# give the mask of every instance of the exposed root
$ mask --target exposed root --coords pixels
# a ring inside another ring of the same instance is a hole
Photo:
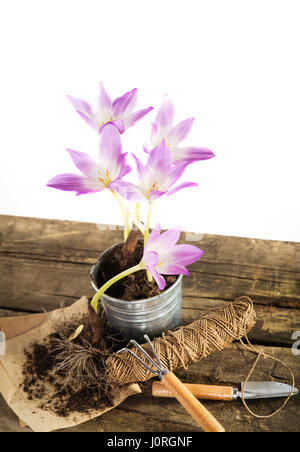
[[[55,364],[53,368],[53,374],[57,373],[64,378],[64,386],[79,390],[82,388],[98,388],[99,395],[111,393],[112,386],[108,383],[107,372],[105,361],[111,351],[107,348],[99,348],[93,347],[85,338],[80,338],[81,341],[71,342],[66,339],[52,338],[53,346],[53,352],[55,356]]]

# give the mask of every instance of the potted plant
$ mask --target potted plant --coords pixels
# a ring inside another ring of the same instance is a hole
[[[200,147],[185,147],[179,145],[187,136],[192,126],[193,118],[188,118],[173,127],[174,107],[169,97],[165,96],[152,125],[151,146],[144,146],[144,151],[148,154],[146,163],[142,164],[140,160],[135,154],[131,154],[136,166],[138,181],[137,185],[124,179],[133,169],[127,163],[129,157],[127,153],[123,152],[121,136],[126,130],[151,111],[152,106],[133,113],[137,100],[137,90],[135,89],[112,101],[101,83],[97,110],[81,99],[67,96],[83,120],[100,134],[99,154],[97,162],[85,153],[68,149],[71,158],[82,174],[61,174],[50,180],[47,185],[60,190],[73,191],[78,195],[108,190],[120,206],[124,222],[124,243],[108,248],[98,259],[91,270],[91,280],[96,292],[90,304],[97,313],[100,299],[112,327],[126,337],[138,338],[145,333],[152,337],[160,335],[164,331],[175,328],[181,324],[181,287],[182,275],[190,275],[186,267],[197,260],[205,253],[200,249],[190,244],[177,244],[180,236],[180,227],[161,232],[160,224],[150,229],[153,206],[158,200],[172,195],[184,188],[198,186],[193,182],[176,183],[183,175],[187,166],[195,162],[212,158],[214,154],[208,149]],[[143,222],[140,216],[140,203],[145,203],[147,207],[147,215]]]

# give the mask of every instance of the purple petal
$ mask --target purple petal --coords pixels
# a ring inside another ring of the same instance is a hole
[[[129,174],[132,170],[132,168],[128,165],[126,165],[126,159],[127,153],[123,153],[125,154],[121,154],[118,158],[117,161],[111,163],[111,165],[109,169],[109,174],[112,181],[108,186],[109,188],[113,188],[114,185],[115,187],[115,183],[120,181],[125,175]]]
[[[153,202],[157,199],[166,194],[167,193],[163,191],[153,190],[149,193],[149,199]]]
[[[138,187],[131,183],[119,179],[117,180],[112,182],[109,186],[109,188],[112,188],[116,190],[123,198],[128,200],[138,202],[143,201],[146,199],[145,198],[141,191]]]
[[[169,187],[171,187],[183,174],[188,164],[187,162],[181,162],[173,166],[166,177],[166,178],[169,182]]]
[[[169,252],[170,248],[174,247],[175,243],[176,244],[180,237],[181,232],[181,228],[179,226],[178,228],[174,228],[166,231],[161,234],[159,238],[159,251],[163,253],[166,251]]]
[[[164,131],[168,131],[171,127],[173,122],[174,116],[174,106],[171,100],[168,95],[165,95],[165,96],[156,116],[153,128],[152,129],[152,135],[158,133],[159,129],[163,129]]]
[[[125,127],[124,122],[123,120],[114,120],[112,121],[106,122],[106,123],[102,125],[99,129],[99,134],[101,134],[104,128],[109,125],[114,125],[116,127],[120,134],[121,134],[125,131]]]
[[[98,166],[96,162],[88,155],[82,152],[76,151],[75,150],[67,149],[71,157],[73,162],[80,171],[87,176],[96,177],[97,175]]]
[[[73,174],[66,173],[66,174],[57,175],[47,183],[47,186],[58,189],[66,191],[75,191],[77,195],[95,192],[101,191],[105,187],[101,187],[101,185],[96,179],[92,179],[84,176]]]
[[[150,154],[150,150],[147,144],[144,144],[143,147],[143,151],[148,154]]]
[[[131,91],[126,93],[122,96],[114,100],[114,101],[112,105],[112,109],[115,117],[118,118],[122,115],[125,115],[131,113],[135,106],[137,102],[137,90],[136,88]]]
[[[114,163],[114,160],[117,159],[122,152],[122,147],[120,134],[118,130],[115,126],[111,124],[107,124],[103,129],[100,137],[99,154],[100,162],[102,162],[107,169],[109,164]]]
[[[151,232],[149,236],[144,249],[144,253],[148,251],[155,251],[156,247],[157,249],[157,244],[160,238],[161,227],[159,222]]]
[[[156,241],[160,236],[161,228],[160,224],[158,223],[152,231],[149,236],[145,247],[145,251],[149,249],[151,250],[151,247]]]
[[[168,248],[165,252],[158,250],[162,263],[159,269],[160,273],[169,275],[176,274],[180,274],[189,275],[188,270],[184,267],[193,263],[203,256],[204,252],[200,249],[194,246],[190,245],[176,245]]]
[[[123,120],[122,119],[118,119],[111,122],[111,124],[115,125],[118,129],[120,134],[122,134],[125,130],[125,125]]]
[[[174,247],[171,251],[172,256],[175,264],[179,263],[180,264],[186,266],[184,265],[189,265],[195,262],[203,256],[204,252],[204,251],[197,247],[192,245],[184,244],[179,244]]]
[[[66,96],[76,110],[78,112],[79,112],[88,117],[92,116],[93,112],[91,106],[85,101],[79,98],[73,97],[69,95]]]
[[[162,275],[176,275],[178,274],[189,275],[189,273],[185,266],[193,263],[203,255],[203,250],[191,245],[176,245],[180,237],[180,228],[175,228],[167,231],[160,235],[161,228],[159,224],[151,233],[146,243],[144,251],[143,260],[146,266],[158,283],[163,283],[162,279],[159,279],[158,274]],[[155,255],[156,253],[158,256],[158,261]]]
[[[164,256],[166,255],[168,256],[172,248],[178,241],[180,236],[181,230],[180,228],[176,228],[166,231],[160,235],[161,229],[159,223],[152,231],[146,243],[145,251],[154,251],[158,253],[160,259],[164,264]],[[160,270],[163,266],[158,269]]]
[[[151,126],[151,140],[152,144],[153,144],[157,145],[161,138],[165,138],[165,136],[161,137],[158,133],[158,127],[156,123],[152,123]],[[165,135],[164,133],[163,135]]]
[[[150,152],[147,162],[147,168],[152,168],[155,172],[157,171],[159,173],[168,171],[172,161],[171,152],[168,146],[167,145],[165,140],[162,140],[160,144]]]
[[[110,170],[110,174],[113,178],[113,179],[110,184],[107,185],[107,188],[110,188],[119,191],[121,190],[122,177],[123,177],[130,173],[132,169],[130,165],[126,165],[121,169],[117,167]],[[129,183],[124,181],[124,185],[123,192],[127,191],[126,184],[130,184]],[[127,197],[122,194],[123,198],[129,199]],[[122,154],[122,156],[125,155],[126,157],[126,154]]]
[[[137,168],[137,172],[139,179],[141,183],[145,180],[144,179],[145,168],[137,157],[133,154],[131,154],[134,158]]]
[[[101,115],[105,116],[111,112],[112,112],[112,104],[110,96],[109,96],[104,87],[102,83],[100,83],[100,90],[98,100],[98,105],[99,113],[101,113]]]
[[[154,108],[150,106],[150,107],[140,110],[131,114],[126,118],[124,118],[125,125],[125,129],[127,129],[132,126],[138,121],[151,111]]]
[[[99,127],[97,123],[92,119],[91,119],[79,111],[78,112],[78,113],[85,122],[91,127],[95,130],[98,131],[99,129]]]
[[[214,153],[208,149],[207,148],[197,147],[188,147],[184,148],[178,148],[172,151],[173,162],[185,161],[189,163],[192,163],[196,161],[206,160],[215,157]]]
[[[170,133],[168,135],[168,139],[173,143],[171,144],[176,144],[184,140],[190,131],[194,120],[194,118],[189,118],[185,120],[184,120],[178,124],[178,125],[171,129]]]
[[[121,178],[125,176],[131,172],[132,170],[131,166],[129,165],[127,165],[123,166],[123,162],[122,164],[119,164],[121,168],[123,168],[120,173],[119,176],[119,178]],[[123,158],[124,155],[126,156],[126,154],[123,154],[119,157],[119,159]]]
[[[109,175],[110,178],[112,182],[117,181],[124,177],[126,175],[130,173],[132,169],[129,165],[126,165],[126,161],[127,153],[123,153],[113,160],[108,164],[107,168]]]
[[[173,265],[163,266],[161,268],[161,273],[165,275],[184,275],[189,276],[190,274],[188,270],[186,269],[184,265],[176,264],[171,264]]]
[[[156,269],[152,267],[148,267],[148,269],[151,274],[155,280],[160,290],[164,290],[166,286],[166,282],[164,278],[160,275]]]
[[[158,253],[157,253],[154,251],[146,251],[143,256],[143,261],[147,267],[151,267],[154,268],[159,262],[159,258]]]
[[[117,165],[116,166],[118,167],[119,171],[118,177],[122,177],[129,173],[131,170],[131,168],[128,164],[126,167],[126,163],[127,153],[121,153],[117,158],[117,162],[116,160]]]
[[[198,184],[196,183],[189,182],[185,182],[171,189],[166,192],[165,196],[169,196],[184,188],[191,187],[198,187]]]

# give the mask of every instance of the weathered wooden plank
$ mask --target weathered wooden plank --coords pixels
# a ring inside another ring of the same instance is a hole
[[[59,307],[63,304],[70,304],[84,294],[89,295],[93,293],[89,278],[90,266],[70,263],[39,261],[26,259],[22,259],[4,257],[1,261],[0,266],[1,271],[0,288],[0,307],[5,308],[30,311],[35,312],[39,312],[43,309],[49,311]]]
[[[217,299],[224,299],[230,301],[242,295],[249,295],[256,303],[261,304],[294,308],[300,308],[300,281],[281,282],[274,280],[265,281],[265,280],[250,279],[224,275],[194,272],[191,267],[191,275],[184,279],[184,289],[187,296],[201,297]]]
[[[71,262],[52,261],[31,259],[23,259],[3,255],[0,263],[1,278],[0,283],[1,296],[0,307],[9,308],[34,310],[37,302],[39,307],[46,302],[46,295],[50,296],[49,304],[57,307],[56,298],[79,298],[82,294],[91,295],[89,277],[90,265]],[[286,282],[254,280],[249,279],[196,272],[191,267],[191,276],[184,279],[183,287],[185,296],[230,300],[245,294],[251,297],[259,304],[298,308],[300,300],[299,281],[290,281]],[[51,309],[47,302],[46,309]]]
[[[95,224],[21,217],[1,215],[1,247],[3,251],[20,253],[39,254],[39,250],[42,251],[41,256],[45,258],[45,247],[51,244],[51,256],[59,258],[64,257],[82,260],[87,257],[94,257],[94,253],[103,250],[110,242],[122,240],[122,232],[114,230],[116,226],[110,226],[105,230],[102,224],[101,233]],[[288,273],[300,273],[300,244],[296,243],[213,235],[206,234],[204,235],[184,233],[183,240],[192,242],[206,250],[205,261],[212,264],[218,263],[225,272],[229,265],[234,265],[268,269],[272,271],[276,269]],[[29,244],[30,250],[26,249]]]
[[[254,298],[258,303],[299,308],[300,297],[300,245],[295,243],[259,240],[209,235],[204,235],[201,241],[192,242],[205,250],[205,256],[191,267],[192,277],[184,281],[186,295],[230,300],[242,294],[247,294]],[[12,277],[20,273],[17,262],[21,265],[28,263],[32,266],[36,265],[35,272],[43,276],[43,261],[48,262],[51,269],[62,265],[61,271],[68,272],[68,264],[88,265],[93,263],[98,254],[111,244],[122,240],[122,231],[104,230],[100,232],[94,224],[10,217],[1,216],[1,247],[0,252],[3,257],[0,269],[4,274],[9,271]],[[84,270],[85,266],[76,268],[80,273]],[[191,240],[191,234],[185,234],[185,238]],[[62,277],[56,274],[55,279]]]
[[[0,395],[0,432],[31,432],[31,429],[27,427],[23,428],[20,425],[18,417],[14,414],[14,413],[8,406],[3,398],[1,394]]]
[[[45,260],[54,260],[83,263],[92,263],[100,252],[112,244],[117,243],[123,240],[123,234],[115,225],[113,230],[104,226],[99,230],[95,224],[76,222],[17,217],[5,216],[0,216],[0,235],[1,253],[11,255],[18,257],[30,257]]]
[[[99,418],[98,431],[121,431],[118,422],[122,421],[122,431],[156,431],[163,432],[167,431],[176,432],[201,431],[198,426],[175,400],[151,397],[151,381],[143,385],[144,394],[127,399],[120,407]],[[243,381],[252,366],[255,356],[250,352],[243,350],[243,346],[235,344],[223,351],[215,353],[199,363],[190,366],[188,370],[181,370],[178,374],[183,381],[213,384],[232,384],[236,385]],[[299,431],[300,397],[296,396],[286,408],[273,418],[262,420],[255,419],[248,413],[239,401],[230,403],[210,401],[204,402],[206,406],[225,427],[228,432],[247,431],[251,432],[258,431],[281,431],[294,432]],[[254,375],[259,380],[269,380],[289,381],[289,374],[278,365],[274,365],[274,362],[262,359],[258,365],[257,370]],[[263,351],[285,361],[294,370],[296,381],[300,382],[300,374],[299,357],[294,357],[290,351],[282,348],[266,347],[258,347]],[[249,402],[250,408],[261,414],[269,414],[280,406],[282,400],[273,400],[269,399]]]
[[[34,257],[43,259],[64,260],[84,263],[92,263],[97,254],[104,249],[111,243],[115,243],[122,240],[122,232],[110,229],[99,230],[95,224],[17,217],[1,216],[1,252],[26,257]],[[205,250],[205,256],[193,268],[204,272],[207,266],[208,273],[213,273],[217,271],[221,274],[251,278],[255,272],[258,279],[266,279],[275,275],[275,279],[284,281],[295,278],[295,272],[298,281],[300,269],[300,245],[296,243],[260,240],[212,235],[205,234],[199,241],[196,234],[183,233],[182,240],[191,241]],[[46,256],[45,252],[46,248],[48,252]]]
[[[19,311],[7,309],[0,309],[0,318],[3,317],[8,317],[21,316],[26,315],[29,313],[24,311]]]
[[[92,421],[65,431],[82,432],[142,432],[146,431],[155,432],[188,432],[201,430],[193,420],[174,399],[155,398],[151,396],[151,381],[142,385],[143,394],[130,397],[117,408]],[[228,432],[254,432],[258,431],[281,432],[299,432],[300,404],[300,397],[296,395],[280,413],[269,419],[255,419],[247,412],[240,401],[228,402],[207,401],[203,403],[225,427]],[[225,385],[229,384],[236,385],[244,380],[252,365],[255,357],[252,353],[245,351],[241,345],[235,344],[206,358],[199,363],[190,366],[188,370],[181,370],[178,374],[182,381]],[[262,358],[253,377],[260,381],[267,380],[289,381],[289,375],[280,365]],[[296,382],[300,382],[300,368],[299,364],[300,356],[296,357],[288,349],[273,347],[259,347],[260,350],[286,362],[295,373]],[[0,397],[0,431],[21,431],[16,418]],[[249,402],[249,407],[257,413],[265,415],[270,413],[278,408],[282,402],[282,399],[267,399]]]
[[[2,276],[0,280],[0,308],[5,309],[14,309],[20,311],[42,312],[44,310],[49,311],[72,303],[83,295],[91,296],[93,292],[89,282],[89,265],[70,263],[39,261],[26,259],[20,263],[20,259],[6,257],[0,262],[3,267]],[[292,345],[291,334],[300,330],[300,311],[295,309],[279,309],[256,304],[256,309],[258,313],[258,321],[257,325],[251,334],[251,338],[257,343],[285,345]],[[194,279],[193,272],[190,278],[184,278],[183,301],[183,322],[189,323],[201,317],[206,310],[224,304],[226,300],[219,298],[208,298],[201,296],[203,291],[191,289],[190,280],[198,285],[199,281]],[[237,296],[247,292],[240,291],[227,296],[231,301]]]
[[[248,295],[255,299],[258,322],[249,337],[256,343],[282,345],[286,348],[263,347],[262,349],[284,360],[294,369],[299,383],[299,357],[295,357],[290,350],[292,332],[300,330],[300,310],[286,308],[299,308],[300,294],[300,244],[209,235],[204,235],[200,240],[199,235],[186,234],[182,240],[189,241],[205,250],[205,256],[191,267],[191,278],[184,278],[183,323],[187,324],[201,316],[208,309],[218,306],[241,295]],[[0,216],[0,316],[17,315],[24,311],[39,312],[70,304],[84,294],[92,295],[89,279],[90,266],[100,252],[109,245],[122,241],[122,232],[107,229],[100,232],[94,224],[4,216]],[[149,382],[142,396],[132,397],[119,407],[98,419],[71,430],[73,431],[193,431],[197,429],[189,417],[175,401],[151,398]],[[208,407],[229,431],[299,431],[299,397],[296,397],[279,415],[266,421],[253,419],[238,402],[227,404],[216,402],[205,402]],[[252,357],[236,344],[228,349],[211,356],[179,374],[184,381],[227,384],[242,381],[251,366]],[[0,431],[20,431],[19,422],[0,397]],[[282,369],[266,360],[262,360],[256,373],[256,379],[283,378]],[[255,408],[269,410],[278,406],[278,401],[251,402]]]
[[[269,345],[273,345],[291,347],[295,341],[292,337],[293,333],[300,330],[300,310],[294,309],[277,308],[275,307],[259,305],[255,304],[255,308],[257,315],[257,323],[249,334],[249,338],[255,343]],[[186,325],[201,317],[210,309],[220,307],[224,305],[227,301],[202,298],[196,298],[183,296],[183,312],[182,310],[183,323]]]

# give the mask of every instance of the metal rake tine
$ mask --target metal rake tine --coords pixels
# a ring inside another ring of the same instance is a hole
[[[180,403],[205,431],[210,432],[224,432],[225,430],[214,417],[194,396],[172,372],[159,366],[158,363],[161,364],[160,360],[148,336],[146,334],[144,337],[150,347],[154,357],[157,358],[157,364],[149,355],[136,341],[132,340],[130,342],[138,348],[144,357],[150,361],[158,371],[150,368],[142,359],[129,349],[123,349],[130,353],[144,367],[154,374],[158,376],[169,391],[174,394],[177,399]]]
[[[153,354],[159,364],[160,368],[163,369],[163,366],[161,361],[154,347],[152,342],[151,342],[149,337],[148,335],[144,335],[144,337],[150,347]]]
[[[145,367],[151,372],[158,376],[160,375],[160,372],[157,371],[152,368],[147,364],[138,356],[131,350],[127,348],[124,348],[116,352],[118,354],[124,351],[128,352],[131,356],[132,356]]]
[[[154,367],[160,371],[162,370],[159,365],[159,364],[155,362],[147,352],[134,340],[129,341],[141,351],[141,352],[145,357],[147,359],[154,365]]]

